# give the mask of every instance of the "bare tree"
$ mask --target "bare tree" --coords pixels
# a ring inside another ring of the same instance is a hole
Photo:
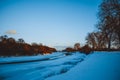
[[[74,48],[76,50],[80,49],[80,43],[75,43]]]
[[[106,37],[106,38],[108,42],[107,45],[108,45],[108,49],[110,49],[112,44],[115,40],[118,41],[119,41],[119,45],[120,43],[120,0],[103,0],[103,1],[99,7],[100,7],[100,9],[98,15],[99,19],[98,24],[98,29],[107,36]],[[118,37],[118,40],[116,40],[117,39]]]
[[[18,41],[18,43],[25,43],[25,41],[21,38],[19,38]]]
[[[90,32],[86,38],[87,42],[87,45],[91,46],[93,49],[101,49],[106,48],[106,42],[105,35],[101,32],[92,32],[91,34]]]
[[[91,33],[90,32],[86,38],[87,42],[87,44],[93,48],[94,50],[96,46],[95,35],[94,37],[94,32]]]

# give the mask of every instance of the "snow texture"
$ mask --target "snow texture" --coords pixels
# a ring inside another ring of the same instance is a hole
[[[78,52],[72,53],[60,52],[56,52],[56,53],[45,55],[32,56],[12,57],[0,58],[0,80],[120,80],[120,52],[95,52],[89,55],[86,55]]]
[[[73,68],[67,72],[67,73],[55,76],[45,79],[46,80],[120,80],[120,52],[95,52],[92,54],[88,55],[84,61],[78,64]]]
[[[74,53],[67,53],[57,52],[49,55],[47,55],[41,56],[43,55],[34,56],[18,57],[0,58],[0,80],[44,80],[46,78],[56,75],[61,74],[66,72],[76,65],[78,63],[82,61],[83,61],[86,56],[87,55],[78,52]]]

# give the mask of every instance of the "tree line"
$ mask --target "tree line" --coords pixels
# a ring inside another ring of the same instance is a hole
[[[17,40],[13,39],[15,38],[9,37],[6,35],[2,36],[0,36],[0,56],[18,56],[33,55],[44,54],[48,54],[56,51],[56,49],[54,48],[49,47],[44,45],[35,43],[29,44],[27,43],[21,38]]]
[[[87,44],[91,47],[92,47],[93,50],[114,50],[112,49],[120,50],[120,0],[103,0],[99,7],[98,18],[99,19],[97,24],[96,26],[97,30],[88,34],[87,38],[86,36]]]
[[[98,19],[99,19],[97,25],[96,23],[96,28],[97,30],[93,32],[89,33],[88,34],[86,38],[86,44],[82,47],[81,48],[79,43],[76,43],[74,46],[74,48],[69,47],[62,51],[65,51],[69,52],[78,51],[83,52],[88,54],[92,51],[108,51],[119,50],[120,52],[120,0],[102,0],[102,2],[99,6]]]
[[[73,49],[72,47],[68,47],[62,51],[65,52],[63,51],[68,52],[76,52],[77,51],[82,53],[87,54],[91,53],[93,51],[91,47],[87,45],[87,44],[81,47],[80,44],[81,43],[75,43]]]

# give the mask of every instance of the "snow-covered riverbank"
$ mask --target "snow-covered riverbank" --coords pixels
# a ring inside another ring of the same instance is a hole
[[[86,56],[87,55],[78,52],[70,54],[69,56],[67,52],[67,56],[66,57],[66,53],[58,52],[56,53],[55,53],[48,55],[46,55],[42,56],[44,55],[33,56],[17,57],[0,58],[0,80],[44,80],[46,78],[56,75],[61,74],[66,72],[76,65],[78,63],[82,61],[83,61]]]
[[[51,77],[45,80],[120,80],[120,52],[95,52],[92,54],[87,56],[87,58],[82,62],[78,64],[73,68],[69,71],[67,73]]]
[[[46,55],[31,56],[17,57],[12,57],[0,58],[0,80],[120,80],[120,52],[95,52],[91,54],[87,55],[77,52],[69,54],[70,53],[57,52],[52,54]]]

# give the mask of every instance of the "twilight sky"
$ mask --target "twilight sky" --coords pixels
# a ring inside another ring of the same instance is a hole
[[[101,0],[0,0],[0,35],[7,35],[10,37],[14,37],[15,39],[22,38],[28,43],[36,42],[37,43],[43,43],[44,45],[53,46],[70,46],[77,42],[84,44],[85,42],[85,38],[88,32],[92,32],[94,30],[96,22],[97,22],[97,17],[96,17],[98,10],[98,5],[100,4]]]

